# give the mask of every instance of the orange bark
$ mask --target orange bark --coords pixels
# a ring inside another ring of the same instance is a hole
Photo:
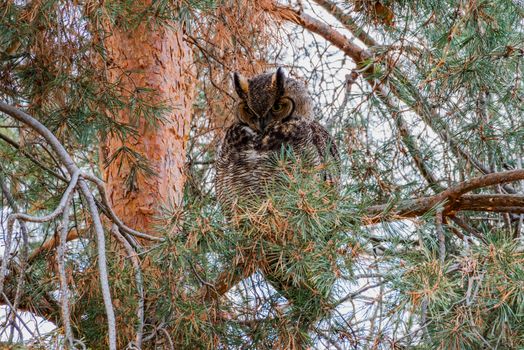
[[[166,120],[153,127],[142,118],[137,122],[138,136],[128,136],[124,143],[114,135],[108,135],[105,142],[101,147],[101,165],[110,201],[117,215],[129,226],[139,230],[152,231],[152,223],[160,205],[169,202],[179,205],[182,199],[185,178],[184,171],[186,146],[189,130],[189,125],[194,94],[194,76],[192,62],[192,52],[183,38],[182,29],[175,29],[164,26],[142,24],[133,31],[125,31],[119,28],[110,28],[111,35],[103,40],[108,53],[106,69],[109,82],[117,83],[126,97],[136,92],[137,87],[151,89],[144,92],[144,98],[149,99],[154,95],[155,102],[167,103],[172,109],[165,116]],[[131,192],[125,182],[131,170],[129,162],[117,160],[105,167],[105,161],[123,145],[140,154],[149,161],[149,166],[154,170],[155,176],[145,176],[141,172],[137,177],[136,186]],[[115,117],[119,122],[128,123],[134,120],[129,110],[123,110]]]

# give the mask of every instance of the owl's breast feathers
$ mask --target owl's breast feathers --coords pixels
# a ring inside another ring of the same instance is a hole
[[[295,154],[308,155],[314,166],[327,162],[339,163],[339,155],[333,140],[325,128],[315,121],[306,120],[297,118],[292,119],[269,128],[263,135],[257,134],[243,123],[235,123],[227,131],[222,144],[220,148],[216,164],[216,186],[218,201],[224,205],[229,206],[241,199],[247,198],[253,195],[258,196],[263,196],[267,183],[271,181],[276,171],[274,163],[271,158],[281,150],[283,146],[291,146]],[[324,174],[325,179],[333,180],[333,176]]]

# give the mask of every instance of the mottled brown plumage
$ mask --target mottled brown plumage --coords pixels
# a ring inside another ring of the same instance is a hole
[[[275,188],[269,185],[280,183],[275,180],[289,163],[287,161],[297,161],[318,171],[318,177],[334,182],[338,182],[335,175],[329,173],[322,165],[329,162],[339,163],[339,156],[333,140],[325,128],[314,119],[311,99],[304,84],[294,79],[286,78],[282,69],[278,69],[275,73],[268,73],[256,76],[248,80],[236,74],[234,78],[235,88],[239,97],[235,121],[227,130],[216,160],[216,193],[222,208],[230,218],[234,217],[237,208],[258,210],[258,206],[252,207],[251,204],[258,204]],[[266,247],[263,254],[243,259],[230,269],[228,280],[235,284],[248,271],[252,271],[253,263],[263,272],[266,278],[277,291],[296,307],[298,298],[301,304],[294,312],[295,318],[303,330],[307,330],[325,310],[324,304],[329,302],[324,294],[319,293],[316,282],[304,276],[298,277],[288,273],[285,265],[291,262],[292,257],[283,255],[279,248]],[[273,232],[266,232],[263,239],[285,245],[287,240],[302,236],[296,229],[287,228],[278,228]],[[292,159],[284,159],[284,164],[274,161],[280,158],[281,150],[292,152]]]
[[[333,140],[325,128],[314,119],[311,99],[304,84],[296,80],[286,77],[283,71],[280,67],[275,73],[267,73],[256,76],[248,80],[237,74],[234,77],[235,88],[239,97],[235,122],[228,128],[218,154],[216,165],[216,189],[218,200],[226,210],[236,203],[251,199],[264,197],[267,186],[274,178],[279,169],[272,160],[277,156],[283,147],[290,147],[297,156],[315,166],[327,161],[339,162],[339,156]],[[326,179],[335,180],[331,174],[322,174]]]

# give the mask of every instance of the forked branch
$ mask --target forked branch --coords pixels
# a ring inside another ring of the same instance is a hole
[[[79,179],[78,182],[80,192],[88,204],[88,210],[90,214],[96,234],[97,240],[98,264],[102,294],[108,322],[109,348],[112,350],[116,350],[116,321],[110,292],[106,258],[105,239],[104,231],[94,197],[86,183],[83,179]],[[71,157],[57,138],[42,124],[38,120],[10,105],[0,102],[0,110],[20,122],[26,125],[43,137],[49,144],[69,173],[72,178],[80,174],[80,170],[76,165]],[[9,262],[5,258],[2,264],[2,274],[0,278],[3,282],[5,276],[4,266]],[[10,242],[6,242],[6,253],[10,254]]]

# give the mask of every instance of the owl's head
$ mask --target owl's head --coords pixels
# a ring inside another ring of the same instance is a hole
[[[311,99],[304,84],[291,78],[287,78],[282,68],[278,68],[275,73],[265,73],[248,79],[234,72],[234,83],[235,89],[240,99],[237,109],[237,118],[242,122],[246,124],[253,130],[262,134],[267,128],[280,123],[284,123],[293,117],[304,118],[310,118],[312,111]]]

